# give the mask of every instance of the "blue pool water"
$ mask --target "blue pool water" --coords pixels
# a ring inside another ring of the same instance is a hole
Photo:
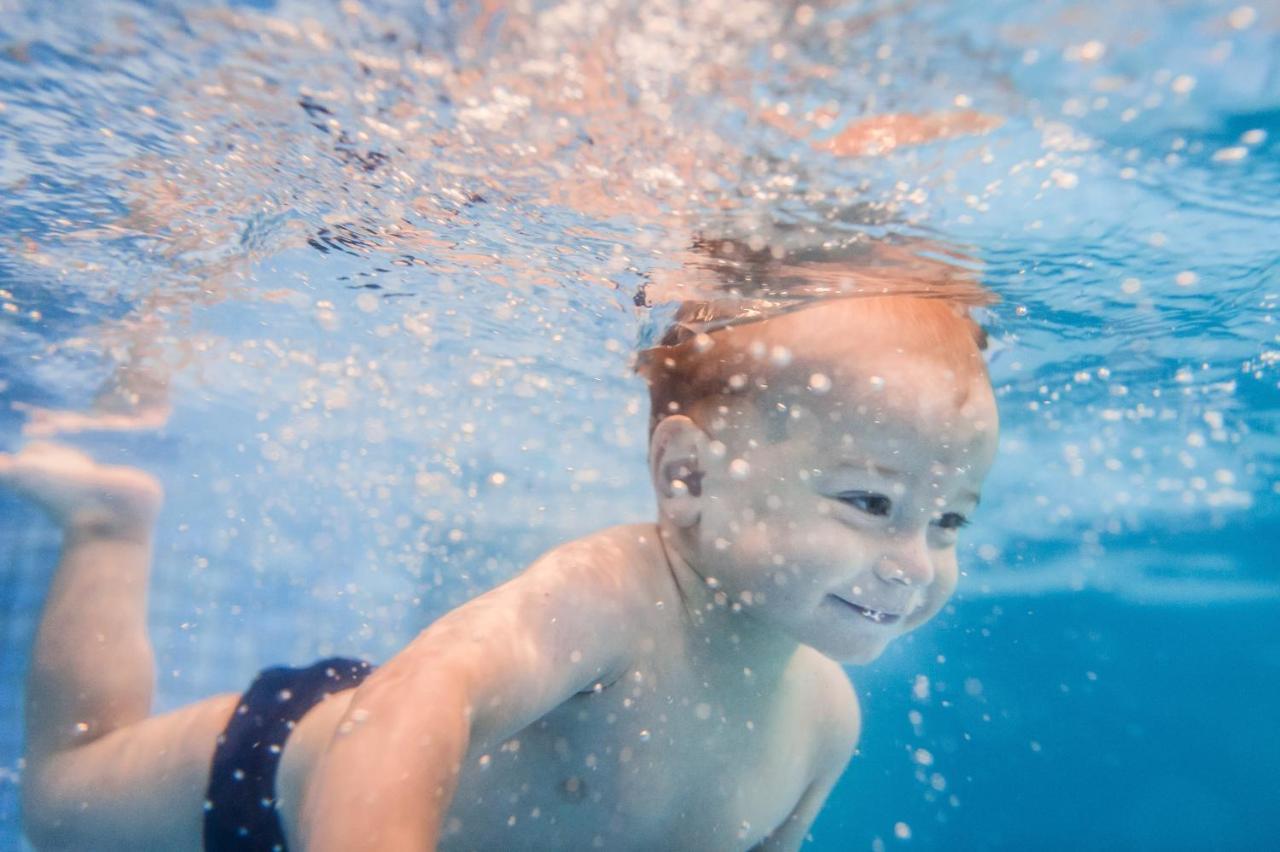
[[[652,515],[644,465],[645,397],[629,366],[635,342],[655,324],[650,307],[675,280],[705,286],[687,255],[696,237],[726,236],[797,258],[819,244],[839,258],[882,244],[978,277],[1001,300],[983,312],[1002,420],[1002,452],[962,546],[964,577],[952,608],[869,667],[851,669],[866,717],[861,749],[814,828],[811,849],[1261,849],[1279,837],[1280,572],[1280,5],[1268,2],[722,3],[536,3],[505,10],[448,2],[43,2],[0,1],[0,450],[42,431],[155,473],[166,485],[151,606],[163,708],[243,685],[261,665],[337,652],[384,659],[429,621],[570,536]],[[22,673],[58,540],[37,512],[0,492],[0,849],[18,846]],[[840,134],[867,116],[910,115],[945,138],[913,140],[911,123],[898,124],[893,144]]]

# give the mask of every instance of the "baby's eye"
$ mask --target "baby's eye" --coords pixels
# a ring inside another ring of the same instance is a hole
[[[885,495],[873,492],[863,491],[849,491],[837,494],[837,499],[862,511],[873,516],[884,517],[889,515],[892,508],[892,500]]]
[[[965,515],[954,512],[949,512],[941,515],[936,522],[937,526],[943,529],[950,530],[954,530],[966,526],[970,523],[968,519]]]

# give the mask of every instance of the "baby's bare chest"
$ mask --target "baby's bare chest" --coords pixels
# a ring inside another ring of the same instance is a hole
[[[564,848],[729,850],[750,848],[787,817],[811,780],[812,726],[798,701],[754,700],[691,688],[685,679],[632,671],[606,689],[577,696],[505,742],[484,744],[470,751],[445,826],[442,850]]]

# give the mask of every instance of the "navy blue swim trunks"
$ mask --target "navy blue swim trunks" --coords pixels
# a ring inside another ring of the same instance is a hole
[[[263,670],[246,691],[216,745],[207,788],[202,839],[206,852],[286,852],[285,838],[276,808],[275,777],[286,741],[296,722],[328,695],[359,685],[373,670],[372,664],[355,659],[329,658],[303,668],[276,667]]]

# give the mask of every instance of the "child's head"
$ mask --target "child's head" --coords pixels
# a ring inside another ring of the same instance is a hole
[[[955,535],[977,504],[979,489],[995,453],[998,415],[981,353],[984,338],[962,303],[915,294],[841,298],[762,318],[725,316],[725,304],[710,302],[685,305],[678,329],[640,359],[652,396],[651,466],[664,529],[684,560],[732,602],[830,656],[852,662],[873,660],[890,640],[931,618],[949,598],[957,582]]]

